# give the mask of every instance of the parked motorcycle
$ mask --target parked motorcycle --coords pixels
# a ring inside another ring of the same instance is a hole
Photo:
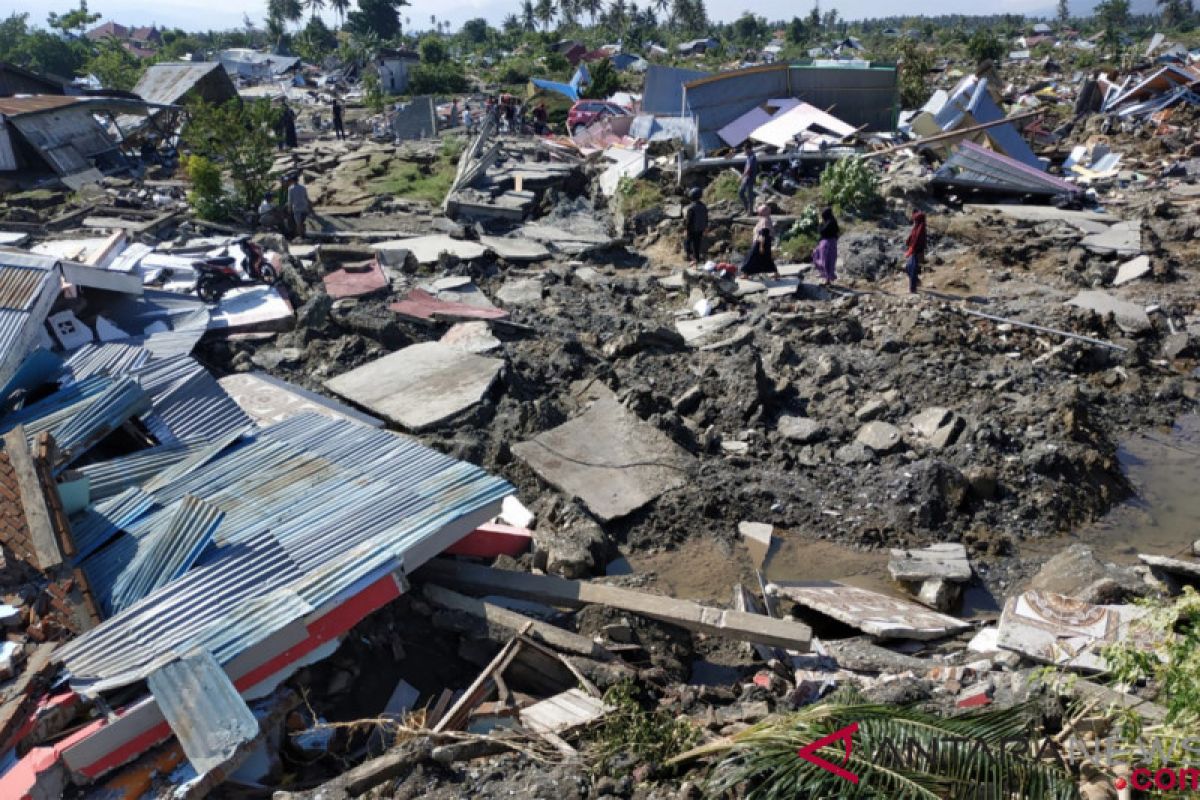
[[[273,285],[278,279],[277,271],[266,258],[263,249],[248,238],[243,238],[235,242],[240,248],[245,260],[244,271],[247,277],[243,278],[236,265],[237,259],[229,255],[210,258],[194,262],[192,266],[198,274],[196,293],[206,303],[217,303],[230,288],[262,284]]]

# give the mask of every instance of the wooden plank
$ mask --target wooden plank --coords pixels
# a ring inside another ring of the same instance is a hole
[[[432,729],[436,734],[448,730],[459,730],[464,726],[471,710],[486,698],[496,686],[491,676],[502,673],[523,646],[519,637],[513,637],[500,651],[472,683],[458,700],[446,713]]]
[[[460,611],[485,619],[489,623],[514,631],[522,630],[528,626],[528,637],[569,653],[605,661],[615,661],[615,656],[601,645],[587,638],[547,623],[534,620],[518,612],[458,593],[435,584],[426,583],[423,590],[426,599],[444,608]]]
[[[802,623],[706,606],[690,601],[644,593],[598,583],[572,581],[556,577],[499,570],[436,558],[422,567],[421,573],[428,579],[457,588],[486,593],[494,593],[570,607],[598,604],[620,609],[676,625],[692,631],[743,641],[755,642],[807,652],[811,641],[811,629]]]
[[[3,437],[4,448],[8,455],[17,481],[22,504],[40,570],[45,571],[62,564],[63,556],[50,517],[26,438],[23,426],[18,426]]]

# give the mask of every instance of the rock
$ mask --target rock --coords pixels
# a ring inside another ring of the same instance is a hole
[[[871,421],[860,428],[855,438],[856,442],[878,454],[884,454],[892,452],[902,444],[902,436],[900,430],[889,423],[878,421]]]
[[[930,407],[913,416],[910,420],[910,424],[915,432],[923,438],[928,439],[932,437],[937,430],[947,424],[951,419],[952,413],[949,409],[942,407]]]
[[[835,453],[835,458],[839,461],[845,464],[856,464],[869,463],[875,459],[875,452],[858,442],[852,442],[839,448]]]
[[[964,545],[956,543],[940,543],[918,550],[909,550],[895,549],[891,550],[888,566],[889,573],[894,580],[915,582],[935,579],[961,583],[971,580],[972,572]]]
[[[967,480],[955,466],[932,458],[915,462],[910,466],[909,501],[915,505],[915,522],[923,527],[934,528],[942,524],[965,505],[968,489]]]
[[[988,466],[975,466],[968,469],[965,474],[971,495],[981,500],[990,500],[995,498],[998,490],[998,477],[995,468]]]
[[[811,418],[787,415],[780,417],[777,423],[777,431],[786,438],[801,444],[808,444],[816,442],[824,438],[827,434],[826,427],[820,422]]]
[[[1193,555],[1200,556],[1200,539],[1197,540],[1192,543],[1192,551]]]
[[[319,330],[323,328],[328,321],[333,302],[329,295],[323,292],[317,292],[296,311],[296,323],[297,327]]]
[[[268,371],[276,369],[282,366],[293,366],[298,364],[304,359],[305,351],[299,348],[291,347],[277,349],[269,349],[256,352],[251,358],[253,363],[263,369]]]
[[[843,374],[843,368],[841,362],[834,356],[830,354],[821,354],[818,358],[813,373],[819,383],[827,382],[839,377]]]
[[[595,573],[598,565],[606,563],[607,539],[598,525],[586,520],[577,520],[573,525],[560,529],[551,529],[548,525],[533,531],[535,560],[548,573],[571,579],[579,579],[589,577]]]
[[[867,422],[875,419],[882,415],[887,408],[887,404],[880,400],[876,399],[867,402],[858,409],[855,414],[855,418],[861,422]]]
[[[1148,595],[1151,588],[1131,569],[1101,562],[1086,544],[1073,544],[1048,560],[1030,582],[1027,589],[1052,592],[1092,604],[1109,604],[1122,602],[1129,598]]]
[[[950,422],[937,429],[932,436],[928,438],[927,442],[930,447],[936,450],[941,450],[955,443],[966,427],[965,419],[954,414]]]
[[[912,670],[924,672],[928,667],[928,662],[895,651],[875,644],[864,636],[838,640],[821,641],[840,668],[863,672],[872,672],[879,673],[892,672],[897,673]]]
[[[1171,360],[1194,357],[1197,353],[1194,340],[1188,332],[1178,332],[1164,336],[1162,344],[1162,352],[1164,357]]]
[[[681,415],[687,415],[692,413],[697,410],[704,397],[703,391],[699,385],[694,385],[684,392],[677,398],[673,402],[674,409]]]
[[[1120,286],[1149,274],[1152,270],[1151,260],[1149,256],[1142,255],[1124,263],[1119,267],[1115,278],[1112,283],[1113,286]]]

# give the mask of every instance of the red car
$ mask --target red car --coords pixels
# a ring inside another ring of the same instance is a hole
[[[568,128],[573,134],[607,116],[627,116],[631,114],[629,110],[614,103],[595,100],[580,100],[575,103],[569,111],[567,119]]]

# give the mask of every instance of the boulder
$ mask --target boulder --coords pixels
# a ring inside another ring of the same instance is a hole
[[[902,443],[902,436],[900,431],[896,426],[880,421],[871,421],[860,428],[855,438],[856,442],[878,454],[885,454],[896,450]]]
[[[789,440],[802,444],[811,444],[824,438],[827,434],[827,429],[820,421],[811,418],[787,415],[780,417],[777,423],[777,429],[779,433]]]

